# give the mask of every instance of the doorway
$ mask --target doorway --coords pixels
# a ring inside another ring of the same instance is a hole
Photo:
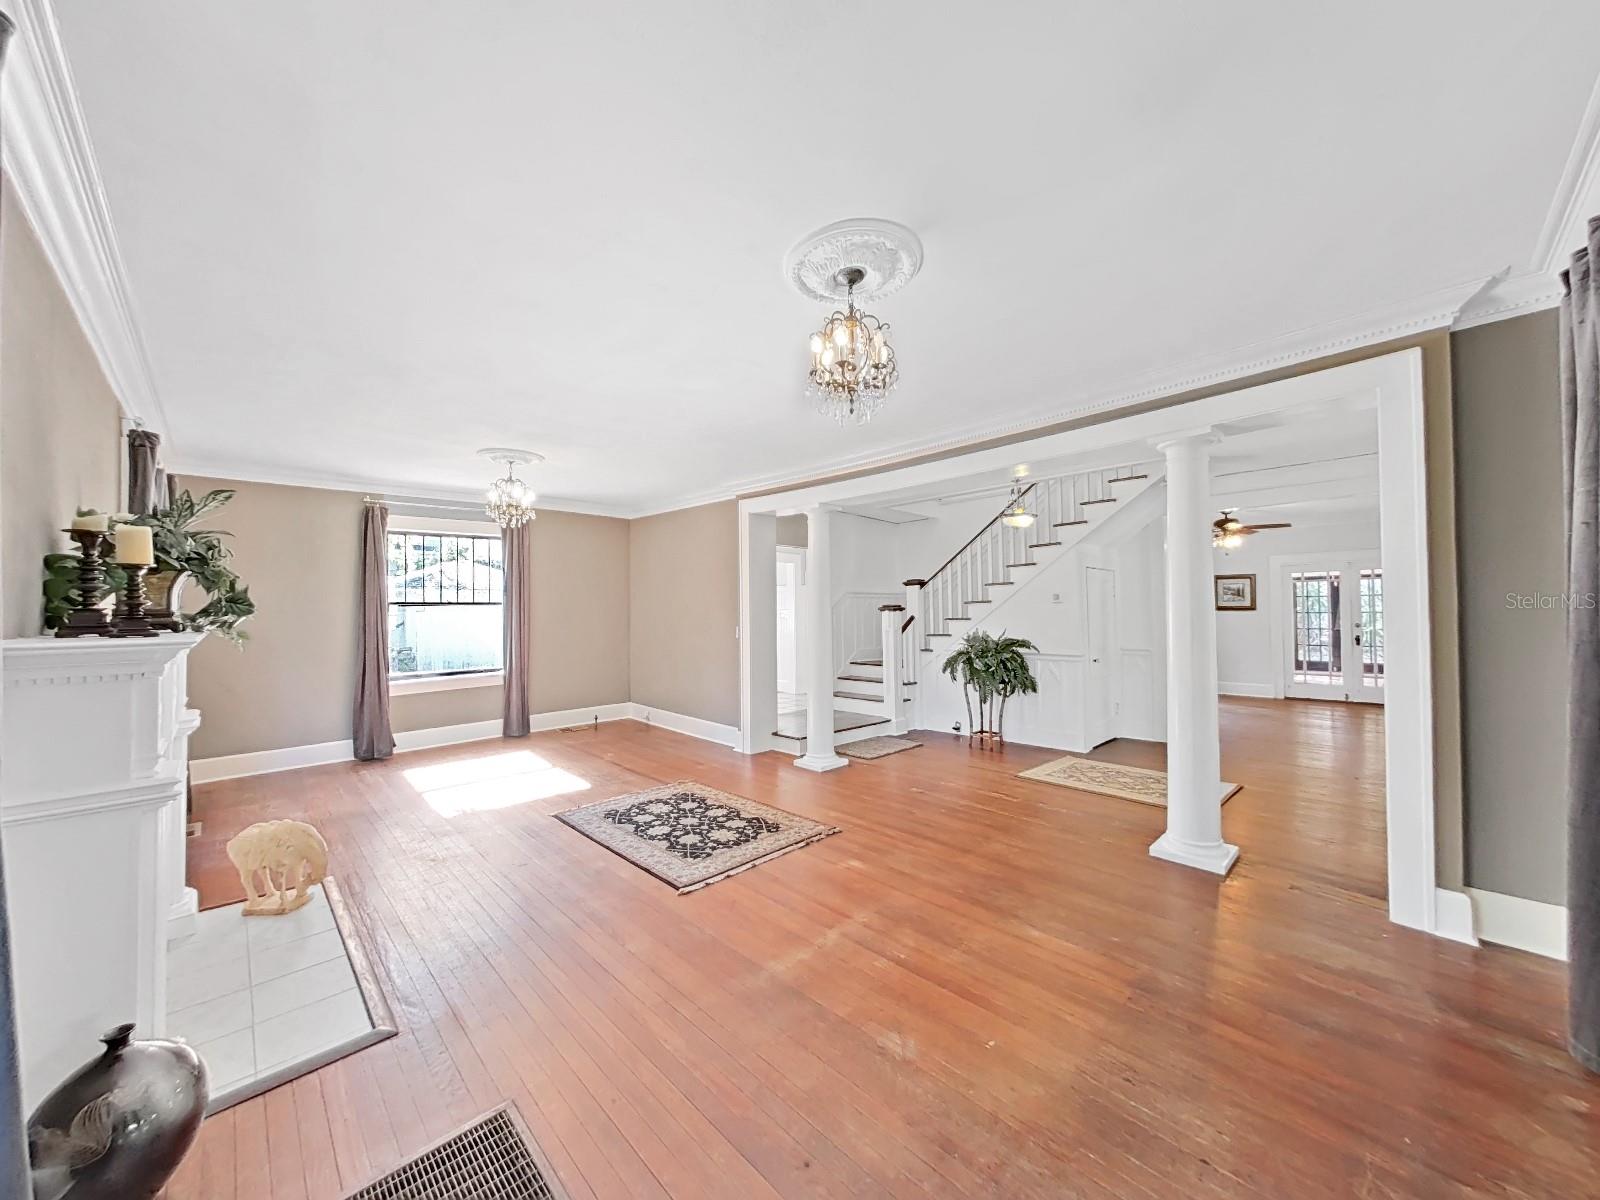
[[[1313,559],[1279,564],[1280,586],[1277,591],[1283,611],[1274,613],[1275,623],[1283,630],[1278,642],[1284,696],[1292,698],[1383,704],[1386,690],[1383,570],[1376,550],[1337,555],[1320,555]]]
[[[1115,702],[1111,672],[1116,636],[1114,625],[1116,606],[1116,575],[1114,570],[1101,567],[1086,567],[1086,645],[1088,661],[1085,665],[1085,702],[1084,729],[1087,743],[1091,749],[1115,737]]]
[[[802,591],[804,587],[806,550],[781,546],[777,548],[776,569],[776,629],[777,685],[780,712],[803,708],[807,688],[806,669],[807,661],[804,644]]]

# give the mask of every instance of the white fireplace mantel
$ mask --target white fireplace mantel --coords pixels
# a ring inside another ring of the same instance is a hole
[[[0,725],[0,835],[3,839],[25,1102],[29,1108],[74,1068],[93,1055],[99,1033],[131,1019],[146,1037],[164,1033],[166,943],[171,922],[193,916],[194,897],[183,881],[187,742],[200,717],[187,707],[186,658],[203,634],[167,633],[147,639],[25,637],[0,642],[4,721]]]

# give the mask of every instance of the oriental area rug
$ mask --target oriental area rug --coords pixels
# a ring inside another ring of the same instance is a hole
[[[839,832],[837,828],[701,784],[685,780],[586,805],[558,814],[559,820],[684,894]]]

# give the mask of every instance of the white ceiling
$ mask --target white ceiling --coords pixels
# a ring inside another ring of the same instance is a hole
[[[1499,4],[1128,4],[855,2],[585,5],[287,0],[263,12],[186,0],[75,0],[57,10],[179,469],[443,494],[482,486],[481,445],[527,445],[549,456],[533,476],[544,494],[635,513],[1068,411],[1156,370],[1360,316],[1530,263],[1595,81],[1600,6],[1586,0]],[[871,426],[839,430],[802,399],[805,336],[823,314],[781,280],[782,253],[812,227],[857,214],[910,223],[927,247],[922,276],[876,309],[896,330],[902,386]]]

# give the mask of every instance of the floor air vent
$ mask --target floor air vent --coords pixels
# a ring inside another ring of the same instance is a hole
[[[514,1109],[507,1105],[452,1135],[409,1162],[349,1196],[347,1200],[529,1200],[568,1200],[548,1168],[542,1169],[534,1156],[534,1143]]]

